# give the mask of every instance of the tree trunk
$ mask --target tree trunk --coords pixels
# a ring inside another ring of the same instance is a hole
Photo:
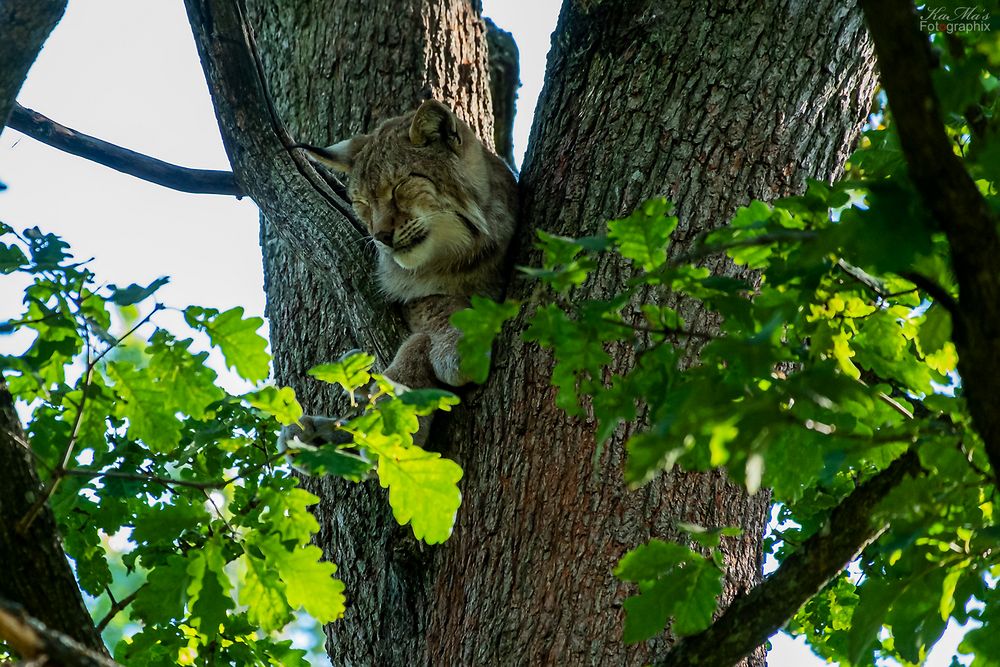
[[[622,442],[636,426],[618,432],[594,471],[593,423],[568,418],[553,407],[547,354],[521,341],[516,325],[498,342],[492,378],[485,388],[464,393],[464,406],[447,422],[439,422],[431,440],[464,467],[463,504],[454,536],[445,546],[422,550],[394,522],[381,490],[329,480],[307,480],[306,486],[321,496],[319,542],[347,584],[352,603],[345,619],[327,627],[329,654],[336,665],[639,664],[661,653],[666,638],[633,648],[621,644],[621,600],[630,592],[609,574],[622,553],[654,535],[681,539],[676,522],[742,526],[745,536],[727,540],[726,601],[759,581],[767,496],[749,497],[718,474],[669,473],[638,491],[627,491],[621,480]],[[673,251],[681,253],[699,231],[724,224],[736,207],[754,198],[768,199],[802,190],[806,177],[832,179],[856,139],[874,84],[872,56],[860,17],[846,0],[809,4],[775,0],[748,9],[736,2],[664,3],[610,0],[567,3],[560,20],[523,178],[524,205],[517,264],[536,261],[530,246],[536,228],[571,236],[604,233],[604,220],[625,214],[649,196],[664,195],[676,202],[681,220]],[[257,0],[250,9],[275,105],[296,140],[320,144],[341,139],[416,105],[425,91],[452,104],[485,138],[492,135],[485,42],[475,6],[468,0],[419,0],[371,2],[298,0],[278,6]],[[356,347],[371,349],[385,364],[403,332],[392,308],[377,302],[360,319],[352,314],[357,285],[372,281],[372,257],[360,249],[335,267],[346,282],[339,286],[266,223],[262,227],[268,309],[277,380],[294,386],[307,412],[335,415],[343,406],[335,392],[306,376],[307,369]],[[627,268],[608,259],[586,288],[595,299],[621,288]],[[688,303],[682,313],[695,327],[711,327]],[[633,361],[627,349],[617,349],[616,370],[625,371]],[[532,286],[518,281],[511,295],[524,300]],[[736,273],[728,263],[709,264],[719,273]],[[751,661],[763,664],[762,650]]]
[[[516,264],[537,265],[538,255],[530,246],[536,228],[573,237],[606,233],[605,220],[626,215],[647,198],[664,195],[676,203],[680,224],[671,252],[685,252],[698,232],[724,224],[737,207],[755,198],[767,200],[802,191],[807,177],[829,180],[836,176],[855,142],[874,88],[873,58],[860,13],[847,1],[741,3],[706,0],[694,3],[618,2],[564,3],[522,177],[522,230]],[[486,388],[467,397],[465,410],[452,417],[446,438],[466,472],[462,506],[453,540],[436,553],[426,661],[437,665],[508,664],[640,665],[662,655],[665,639],[630,648],[621,644],[622,600],[631,591],[615,581],[610,572],[624,552],[653,536],[684,539],[675,526],[679,520],[708,526],[739,525],[745,534],[724,542],[727,566],[724,602],[760,581],[761,543],[768,504],[766,493],[750,497],[719,474],[669,473],[638,491],[628,491],[622,480],[623,441],[635,427],[620,428],[594,471],[593,421],[568,419],[553,405],[548,354],[520,339],[517,325],[497,344],[492,378]],[[579,296],[601,299],[621,288],[630,270],[608,257]],[[682,315],[695,330],[713,327],[691,304],[680,304]],[[510,297],[527,301],[534,285],[521,279],[512,286]],[[633,361],[629,349],[618,348],[615,372],[625,372]],[[737,274],[732,264],[716,260],[708,265],[719,274]],[[750,662],[763,665],[763,649]]]
[[[293,3],[252,2],[250,10],[274,103],[293,138],[323,146],[372,128],[379,120],[409,111],[428,95],[448,103],[483,137],[494,136],[486,39],[478,11],[468,0],[379,0],[370,2],[299,0]],[[406,665],[423,652],[425,613],[434,602],[426,597],[425,571],[407,529],[399,528],[391,515],[385,494],[374,482],[361,486],[333,479],[304,479],[303,485],[322,498],[315,512],[322,526],[318,541],[327,558],[336,563],[349,591],[350,604],[346,619],[327,626],[327,649],[334,665]],[[394,308],[383,302],[372,303],[370,319],[361,322],[344,317],[353,292],[350,284],[333,285],[322,269],[301,259],[302,249],[291,246],[262,218],[262,240],[268,320],[277,382],[293,386],[307,414],[338,414],[347,407],[338,392],[306,375],[313,365],[334,360],[350,349],[361,348],[376,353],[383,368],[392,358],[405,330]],[[374,257],[369,246],[343,259],[341,269],[352,281],[374,281]],[[391,345],[372,350],[366,327],[388,327]]]
[[[43,44],[65,11],[67,0],[6,0],[0,4],[0,49],[0,133],[6,124],[18,93]]]

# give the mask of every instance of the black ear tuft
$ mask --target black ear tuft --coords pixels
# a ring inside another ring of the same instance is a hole
[[[457,152],[462,140],[459,133],[458,120],[453,111],[442,103],[435,100],[427,100],[421,104],[413,117],[409,131],[410,142],[417,146],[425,146],[435,142],[442,142],[452,150]]]

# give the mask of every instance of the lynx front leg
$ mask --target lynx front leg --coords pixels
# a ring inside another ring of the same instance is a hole
[[[431,363],[431,353],[433,344],[431,336],[425,333],[413,333],[399,348],[392,362],[383,374],[395,383],[408,389],[429,388],[436,385],[434,368]]]

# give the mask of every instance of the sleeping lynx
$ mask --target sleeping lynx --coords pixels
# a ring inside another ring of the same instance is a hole
[[[388,298],[402,303],[404,315],[412,333],[401,346],[384,374],[397,384],[411,389],[439,385],[461,386],[468,381],[459,368],[456,346],[460,333],[449,324],[450,314],[469,306],[469,297],[475,294],[499,298],[505,254],[516,225],[517,186],[510,169],[479,140],[471,128],[442,103],[428,99],[415,111],[383,121],[372,133],[359,135],[324,149],[309,148],[315,160],[349,175],[349,194],[358,217],[366,224],[378,250],[377,279]],[[296,437],[304,441],[342,441],[333,419],[307,416],[297,426],[287,427],[282,434],[283,441]],[[426,437],[426,425],[421,426],[418,442]]]

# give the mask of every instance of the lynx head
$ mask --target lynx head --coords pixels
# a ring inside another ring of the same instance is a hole
[[[503,254],[513,230],[512,212],[496,217],[494,200],[502,199],[506,208],[512,208],[508,196],[514,186],[512,175],[448,106],[429,99],[413,112],[383,121],[373,132],[356,136],[323,149],[309,149],[318,161],[349,175],[349,193],[356,213],[366,225],[381,255],[417,277],[431,273],[468,271],[487,254]],[[399,291],[387,284],[392,278],[383,271],[382,280],[388,292]],[[497,188],[508,190],[498,194]]]

